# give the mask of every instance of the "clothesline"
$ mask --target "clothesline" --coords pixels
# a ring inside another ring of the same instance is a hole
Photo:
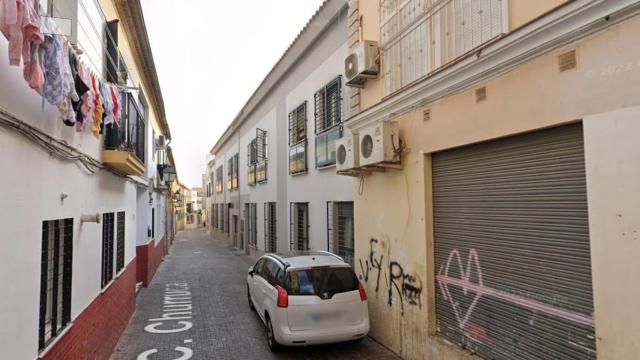
[[[44,100],[57,107],[62,121],[69,126],[75,126],[77,132],[83,132],[87,123],[92,123],[91,130],[97,139],[102,132],[105,126],[118,126],[122,101],[120,93],[128,90],[127,86],[104,81],[95,71],[85,64],[82,57],[65,36],[61,35],[59,27],[48,17],[42,17],[42,8],[37,0],[0,0],[0,29],[9,42],[9,65],[19,66],[22,59],[24,77],[30,87],[42,95],[44,104]]]

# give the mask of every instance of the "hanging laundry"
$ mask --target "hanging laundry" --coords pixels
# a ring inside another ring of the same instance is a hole
[[[86,123],[91,123],[93,119],[94,107],[94,99],[95,93],[91,89],[90,71],[86,68],[84,64],[79,63],[78,70],[78,74],[82,81],[87,85],[88,89],[89,90],[82,95],[83,102],[81,108],[83,115],[83,120],[80,124],[76,123],[76,131],[83,131]]]
[[[102,84],[101,89],[100,89],[103,99],[104,112],[103,117],[103,121],[105,125],[111,124],[114,122],[113,113],[113,109],[114,105],[110,90],[110,85]]]
[[[76,130],[81,132],[82,128],[82,124],[84,121],[84,116],[81,109],[83,102],[83,97],[89,90],[89,88],[80,77],[78,74],[78,62],[75,54],[70,54],[70,68],[72,72],[73,76],[74,86],[76,91],[77,99],[72,99],[72,107],[76,114],[75,120]]]
[[[70,64],[70,57],[69,55],[70,51],[69,44],[64,43],[63,58],[61,67],[62,79],[62,89],[63,97],[57,105],[62,121],[68,126],[75,126],[76,113],[73,108],[72,102],[80,100],[76,92],[73,75]]]
[[[93,135],[98,139],[100,134],[102,123],[102,116],[104,109],[102,104],[102,100],[98,88],[96,76],[92,74],[92,84],[93,90],[96,95],[95,97],[93,122],[92,131]]]
[[[43,96],[51,105],[55,105],[60,102],[64,94],[62,70],[63,64],[63,55],[61,39],[58,35],[46,35],[42,48],[44,75],[45,81],[43,89]]]
[[[4,12],[2,18],[0,18],[0,29],[4,35],[9,41],[9,61],[10,65],[19,66],[21,58],[26,62],[30,60],[32,52],[32,44],[39,45],[44,41],[43,35],[40,31],[40,18],[36,9],[37,4],[35,0],[2,0]]]
[[[111,86],[111,91],[113,106],[113,117],[116,124],[118,127],[120,124],[120,108],[119,101],[120,103],[118,92],[116,87],[115,86]]]

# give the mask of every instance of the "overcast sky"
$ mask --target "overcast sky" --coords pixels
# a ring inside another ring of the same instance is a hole
[[[186,186],[201,186],[201,176],[205,169],[205,156],[250,96],[306,23],[319,7],[323,0],[253,0],[233,1],[211,0],[142,0],[144,15],[165,103],[165,107],[173,139],[171,143],[178,169],[178,177]]]

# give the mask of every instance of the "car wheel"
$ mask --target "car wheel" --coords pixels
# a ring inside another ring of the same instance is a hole
[[[266,324],[267,330],[267,338],[269,347],[272,352],[277,352],[280,348],[280,343],[279,345],[275,338],[271,321],[269,317],[267,317],[267,326]]]
[[[253,304],[250,293],[248,284],[247,286],[247,295],[249,306],[251,310],[255,310],[254,304]]]

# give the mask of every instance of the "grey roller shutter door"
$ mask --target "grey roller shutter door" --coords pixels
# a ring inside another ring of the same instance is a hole
[[[582,124],[579,123],[506,138],[438,153],[433,155],[433,171],[436,290],[436,316],[440,335],[486,359],[595,359],[592,288]]]

